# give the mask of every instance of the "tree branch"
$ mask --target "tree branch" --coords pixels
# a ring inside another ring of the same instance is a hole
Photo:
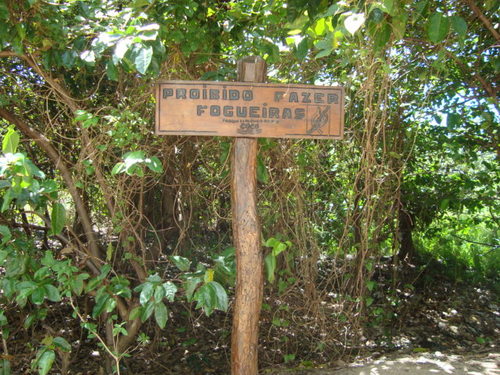
[[[92,257],[95,264],[99,269],[98,259],[100,259],[99,253],[99,249],[95,233],[92,228],[90,216],[86,209],[83,201],[79,193],[69,169],[58,152],[51,144],[49,140],[45,136],[29,126],[25,122],[15,115],[4,108],[0,108],[0,117],[13,124],[26,136],[36,142],[52,161],[57,169],[60,171],[62,177],[75,204],[75,208],[81,219],[84,230],[89,242],[88,254]]]
[[[490,21],[476,4],[475,0],[463,0],[471,9],[482,22],[490,32],[497,42],[500,42],[500,35],[496,30]]]

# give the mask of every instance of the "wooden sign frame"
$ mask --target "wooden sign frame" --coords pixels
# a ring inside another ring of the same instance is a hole
[[[156,84],[155,91],[157,103],[156,110],[156,135],[186,135],[243,137],[257,138],[261,137],[282,138],[342,139],[344,125],[344,89],[340,87],[318,86],[294,84],[271,84],[252,82],[174,81],[161,81]]]

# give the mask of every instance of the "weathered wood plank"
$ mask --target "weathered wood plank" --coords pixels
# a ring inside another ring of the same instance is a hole
[[[162,81],[157,84],[156,89],[157,110],[156,115],[156,133],[160,135],[191,135],[245,137],[312,138],[323,139],[339,139],[343,137],[344,107],[344,89],[337,87],[285,84],[266,84],[259,81],[247,82]]]
[[[236,295],[234,309],[232,335],[231,370],[233,375],[258,375],[258,344],[259,322],[263,293],[263,257],[261,249],[261,239],[260,224],[257,209],[256,174],[257,154],[257,139],[247,138],[236,138],[234,141],[232,159],[232,196],[233,234],[236,251]],[[265,61],[258,57],[252,57],[241,60],[238,64],[238,79],[248,81],[264,81],[266,73]]]

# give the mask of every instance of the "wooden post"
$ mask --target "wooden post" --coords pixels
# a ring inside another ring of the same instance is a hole
[[[236,250],[236,297],[235,301],[232,334],[231,375],[258,375],[258,336],[259,320],[263,294],[263,257],[261,249],[261,242],[260,225],[257,210],[256,176],[257,154],[257,138],[243,138],[237,137],[234,142],[232,158],[232,223],[234,243]],[[255,56],[238,60],[238,81],[249,82],[264,82],[266,78],[266,64],[262,58]]]

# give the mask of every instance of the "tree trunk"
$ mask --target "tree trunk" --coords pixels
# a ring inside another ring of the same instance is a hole
[[[399,216],[398,214],[399,222],[400,250],[398,254],[398,258],[407,262],[411,262],[414,258],[416,250],[415,249],[412,236],[412,232],[414,227],[413,216],[401,207],[399,210]]]

